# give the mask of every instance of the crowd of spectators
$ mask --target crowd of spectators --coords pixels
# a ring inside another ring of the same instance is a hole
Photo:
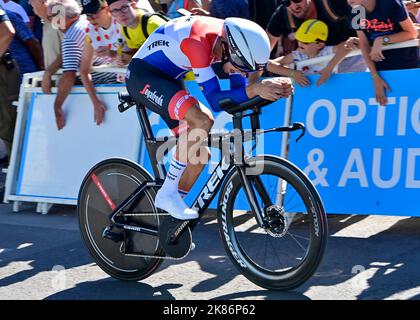
[[[419,66],[419,48],[413,48],[382,51],[384,45],[417,38],[420,20],[420,2],[396,0],[199,0],[6,0],[0,0],[0,93],[0,159],[2,145],[6,146],[5,154],[10,153],[13,130],[13,108],[10,103],[17,98],[23,74],[43,70],[42,89],[45,93],[51,93],[52,77],[60,68],[63,73],[57,85],[58,89],[54,105],[57,128],[61,129],[66,125],[62,107],[74,84],[79,82],[85,86],[93,105],[93,119],[98,125],[104,122],[106,107],[96,95],[95,85],[99,83],[117,83],[125,80],[119,74],[91,73],[91,67],[106,64],[125,66],[150,33],[167,21],[166,17],[175,18],[181,15],[179,9],[185,9],[197,15],[211,16],[219,18],[236,17],[251,19],[266,29],[272,49],[272,59],[267,68],[267,75],[276,74],[291,77],[300,86],[310,85],[306,75],[316,73],[321,74],[318,85],[326,81],[333,72],[371,71],[377,100],[383,105],[386,101],[385,90],[390,89],[377,71],[393,69],[415,68]],[[294,62],[330,54],[334,56],[331,61],[309,67],[298,69],[293,67]],[[345,58],[347,52],[360,47],[364,55]],[[357,14],[363,8],[365,15],[361,20]]]

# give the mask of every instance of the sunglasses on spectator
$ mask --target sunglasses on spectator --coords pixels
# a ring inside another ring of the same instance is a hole
[[[112,15],[116,15],[120,13],[127,13],[129,11],[130,7],[129,5],[124,5],[122,6],[118,9],[114,9],[110,10],[110,11]]]
[[[283,0],[282,3],[283,5],[287,7],[290,6],[292,2],[296,4],[301,2],[304,0]]]

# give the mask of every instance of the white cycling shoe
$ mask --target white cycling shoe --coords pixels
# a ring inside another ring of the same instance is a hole
[[[182,199],[178,192],[176,192],[170,195],[163,195],[160,189],[157,193],[155,200],[155,205],[156,207],[165,211],[169,213],[173,217],[180,220],[189,220],[198,218],[198,212],[192,209],[188,208],[184,201]]]

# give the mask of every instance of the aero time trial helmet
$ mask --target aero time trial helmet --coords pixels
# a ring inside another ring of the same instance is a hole
[[[270,48],[270,43],[266,31],[257,24],[249,20],[238,18],[227,18],[224,23],[223,32],[223,38],[226,42],[228,48],[225,47],[225,53],[229,58],[230,62],[237,68],[243,71],[248,72],[262,70],[266,65],[269,59],[271,49]]]

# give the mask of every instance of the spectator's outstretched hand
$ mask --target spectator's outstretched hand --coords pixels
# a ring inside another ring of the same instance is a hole
[[[100,46],[95,50],[95,54],[99,57],[113,57],[112,51],[107,47],[105,46]]]
[[[100,101],[99,101],[94,104],[94,122],[98,125],[100,125],[104,120],[106,108],[104,104]]]
[[[61,107],[54,107],[55,116],[56,120],[56,124],[59,131],[60,130],[65,126],[65,120],[64,113]]]
[[[320,71],[319,70],[320,77],[317,81],[317,86],[319,86],[325,83],[331,76],[332,72],[331,68],[330,68],[327,67]]]
[[[262,80],[258,85],[257,91],[259,96],[264,99],[272,101],[275,101],[281,98],[286,97],[286,98],[293,94],[294,88],[290,79],[283,77],[278,77],[272,78]]]
[[[293,72],[292,70],[292,75],[290,77],[298,84],[303,87],[308,86],[311,84],[310,80],[305,76],[304,72],[296,70],[294,70]]]
[[[126,65],[122,57],[123,56],[118,56],[113,60],[113,64],[118,67],[124,67]]]
[[[386,92],[384,91],[391,91],[391,90],[388,84],[379,76],[377,76],[374,80],[374,88],[377,102],[382,106],[385,106],[387,102]]]
[[[414,25],[418,33],[418,35],[417,39],[420,39],[420,23],[414,23]]]
[[[344,48],[348,50],[354,50],[359,48],[359,38],[355,37],[349,37],[345,42]]]

